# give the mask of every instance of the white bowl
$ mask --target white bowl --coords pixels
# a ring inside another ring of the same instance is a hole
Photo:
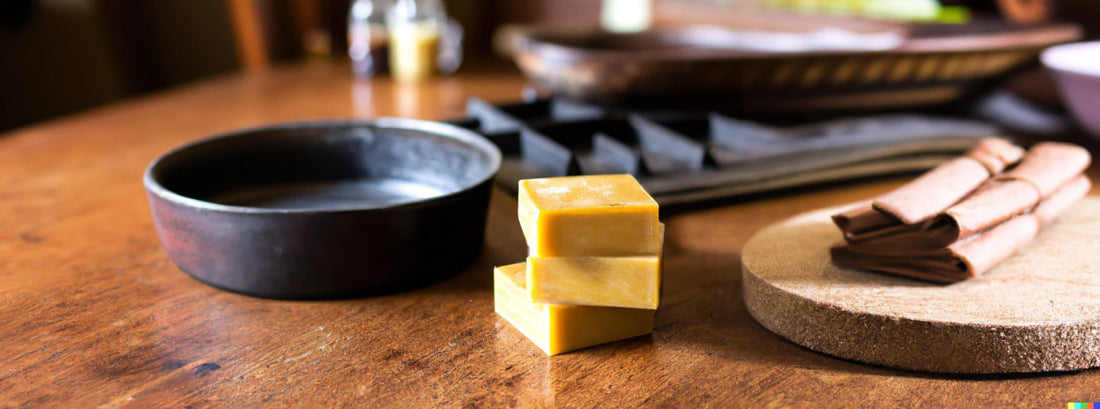
[[[1063,100],[1079,123],[1094,136],[1100,137],[1100,41],[1093,41],[1065,44],[1051,47],[1043,51],[1041,58],[1042,63],[1053,72],[1060,89]]]

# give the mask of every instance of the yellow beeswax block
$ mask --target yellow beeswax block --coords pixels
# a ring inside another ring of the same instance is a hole
[[[661,278],[661,256],[613,257],[538,257],[532,256],[527,258],[527,288],[530,299],[537,303],[652,309],[658,309]]]
[[[639,336],[652,332],[655,310],[606,307],[574,306],[533,303],[527,296],[525,285],[526,268],[525,262],[494,268],[494,299],[495,311],[549,356],[592,346]]]
[[[530,255],[551,257],[590,256],[608,257],[621,256],[658,255],[661,247],[658,216],[658,205],[631,175],[593,175],[519,180],[518,209],[520,223],[529,248]]]

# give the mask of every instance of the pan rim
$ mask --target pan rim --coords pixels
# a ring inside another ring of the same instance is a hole
[[[338,119],[305,121],[281,123],[245,128],[213,135],[188,142],[162,153],[147,166],[143,174],[143,183],[148,193],[164,200],[197,209],[242,214],[322,214],[403,209],[409,209],[449,200],[490,182],[499,170],[502,162],[502,155],[498,147],[487,139],[473,131],[449,124],[421,119],[386,117],[377,117],[369,119]],[[314,128],[349,127],[360,126],[418,131],[456,140],[487,155],[489,163],[483,176],[457,190],[422,199],[396,203],[366,204],[358,206],[323,208],[269,208],[220,204],[180,194],[162,185],[155,174],[161,164],[169,158],[200,146],[263,132]]]

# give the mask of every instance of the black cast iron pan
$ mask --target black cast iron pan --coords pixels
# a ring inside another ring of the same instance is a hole
[[[294,299],[335,298],[389,293],[434,283],[465,268],[476,258],[482,245],[492,179],[501,164],[500,150],[478,134],[451,125],[410,119],[382,118],[369,121],[335,121],[277,125],[221,135],[182,146],[153,161],[143,177],[159,237],[170,258],[182,271],[211,286],[259,297]]]

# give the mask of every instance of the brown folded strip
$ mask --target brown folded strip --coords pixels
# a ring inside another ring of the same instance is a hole
[[[950,246],[951,252],[967,265],[967,272],[970,278],[984,273],[1011,256],[1033,239],[1039,230],[1056,219],[1058,215],[1085,196],[1091,188],[1091,181],[1085,175],[1078,175],[1053,192],[1030,213],[1005,222],[986,232],[976,235],[973,239],[961,241]]]
[[[973,158],[985,166],[991,175],[995,175],[1001,173],[1007,167],[1018,162],[1024,155],[1026,151],[1022,148],[1004,139],[998,138],[984,138],[974,147],[967,152],[965,156]]]
[[[849,247],[841,245],[833,247],[832,256],[835,264],[842,267],[871,270],[937,282],[946,283],[957,282],[980,275],[1014,254],[1035,236],[1039,228],[1036,218],[1027,214],[1001,224],[990,230],[963,240],[948,247],[917,255],[888,255],[853,252]]]
[[[948,223],[942,223],[929,226],[918,225],[898,225],[865,234],[858,236],[858,240],[849,240],[847,236],[845,238],[848,245],[854,251],[865,253],[886,254],[912,254],[916,252],[940,249],[958,240],[957,234],[958,230]]]
[[[899,224],[897,219],[886,214],[874,211],[869,202],[854,207],[846,211],[832,216],[834,223],[843,231],[847,234],[851,234],[855,235],[893,225]]]
[[[872,270],[938,282],[953,282],[980,275],[1014,254],[1034,237],[1042,227],[1087,193],[1091,187],[1089,179],[1081,174],[1090,163],[1088,151],[1073,145],[1049,142],[1037,144],[1020,158],[1019,149],[998,139],[988,139],[969,151],[967,156],[944,164],[903,187],[834,216],[834,221],[843,232],[846,241],[831,248],[834,263],[840,266]],[[980,172],[986,175],[975,184]]]
[[[1038,218],[1041,226],[1047,225],[1053,222],[1059,215],[1088,194],[1092,186],[1090,179],[1084,175],[1079,175],[1072,179],[1050,196],[1042,201],[1030,214]]]
[[[944,246],[989,228],[1030,210],[1052,191],[1083,171],[1089,165],[1089,153],[1082,148],[1067,144],[1047,142],[1038,144],[1028,151],[1015,169],[987,180],[963,199],[941,211],[933,218],[914,223],[903,223],[899,219],[889,223],[891,216],[862,207],[834,216],[834,221],[844,232],[846,240],[852,243],[876,242],[873,246],[864,246],[864,252],[874,248],[884,251],[889,247],[908,248],[924,248]],[[912,203],[906,203],[907,209],[929,209],[932,205],[917,203],[927,198],[928,202],[940,203],[946,195],[954,195],[959,187],[950,182],[947,188],[931,185],[909,184],[895,191],[909,190]],[[845,227],[853,225],[853,221],[861,221],[858,231]],[[909,189],[913,186],[933,192],[922,195],[920,191]],[[944,176],[929,178],[922,176],[919,180],[951,179]],[[938,172],[942,169],[958,169],[953,167],[940,167],[928,174]],[[970,153],[990,151],[974,148]],[[873,224],[864,220],[876,220]]]
[[[959,261],[951,255],[948,251],[941,249],[939,254],[926,256],[918,259],[909,257],[883,256],[876,255],[872,257],[859,253],[851,252],[841,243],[831,248],[831,256],[833,263],[839,267],[870,270],[895,275],[942,283],[960,282],[957,271],[962,269],[958,267]]]
[[[943,211],[947,207],[991,177],[987,170],[980,162],[968,157],[961,157],[942,164],[911,182],[874,200],[871,205],[874,210],[893,216],[904,224],[915,224]]]
[[[943,225],[947,225],[953,232],[950,239],[942,244],[947,244],[989,228],[1030,210],[1036,206],[1042,199],[1040,195],[1029,183],[1017,180],[1000,180],[994,179],[986,183],[974,193],[959,203],[949,208],[936,218]]]
[[[1088,151],[1081,147],[1070,144],[1054,142],[1046,142],[1037,144],[1026,152],[1026,159],[1015,168],[994,178],[1001,180],[1022,180],[1031,183],[1039,192],[1039,196],[1046,197],[1060,187],[1067,181],[1084,171],[1089,166],[1091,157]]]
[[[1027,243],[1031,241],[1040,229],[1038,218],[1029,214],[1019,216],[1000,224],[985,232],[971,236],[951,245],[946,249],[962,262],[962,269],[957,272],[960,280],[975,277],[991,269],[1002,261],[1010,257],[1018,251]]]
[[[970,236],[1032,209],[1047,197],[1083,172],[1089,166],[1090,158],[1088,151],[1078,146],[1052,142],[1045,142],[1036,145],[1029,150],[1016,168],[996,176],[964,199],[946,210],[939,218],[945,218],[942,222],[953,223],[957,230],[956,239]]]
[[[944,283],[955,282],[981,275],[1011,256],[1033,239],[1040,229],[1054,220],[1058,215],[1087,194],[1092,184],[1086,176],[1078,175],[1065,183],[1043,200],[1031,212],[1017,216],[980,233],[971,235],[939,249],[907,251],[903,248],[886,251],[872,244],[854,244],[843,242],[836,245],[830,250],[834,264],[842,267],[864,269]]]
[[[1022,149],[1002,139],[994,138],[985,138],[963,156],[943,164],[901,187],[876,198],[872,203],[872,209],[891,215],[905,224],[914,224],[925,220],[939,213],[965,196],[983,183],[992,175],[999,173],[1006,167],[1018,161],[1023,155]]]
[[[1017,163],[1025,151],[1005,140],[998,138],[985,138],[968,151],[965,156],[945,163],[907,184],[874,200],[881,212],[872,207],[870,202],[833,216],[834,222],[852,239],[863,233],[880,229],[890,225],[912,224],[937,214],[970,192],[990,177],[1004,170],[1006,166]],[[935,191],[933,199],[929,200],[929,190]],[[898,219],[905,216],[905,220]]]

